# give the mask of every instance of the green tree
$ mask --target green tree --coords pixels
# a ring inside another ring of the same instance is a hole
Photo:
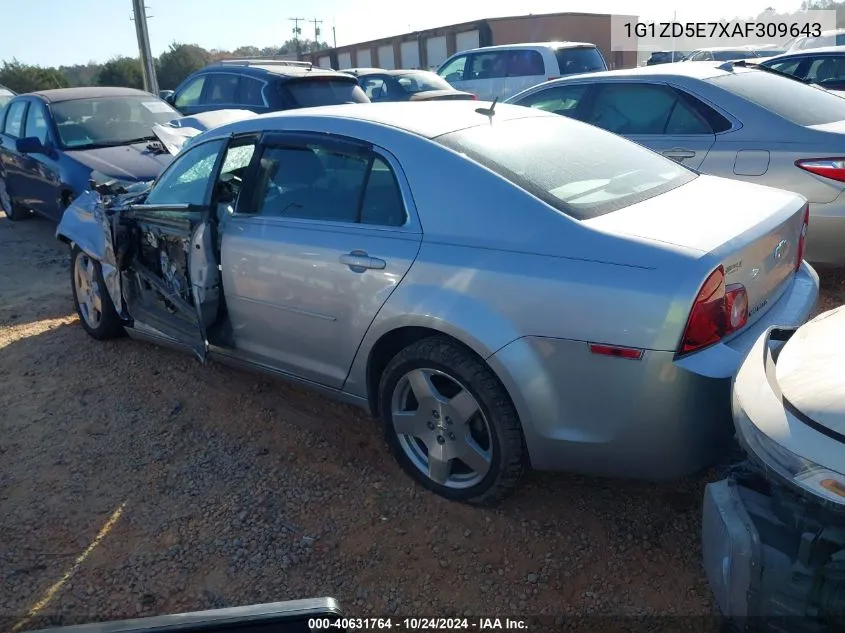
[[[69,83],[66,77],[55,68],[46,68],[38,66],[24,64],[14,59],[10,61],[3,61],[0,71],[0,83],[13,91],[20,93],[42,90],[68,87]]]
[[[101,67],[96,77],[96,84],[100,86],[116,86],[143,89],[143,76],[141,70],[140,60],[136,58],[124,57],[118,57],[110,60]]]
[[[71,86],[90,86],[95,84],[97,76],[103,65],[90,60],[87,64],[78,64],[71,66],[59,66],[58,69],[67,79]]]
[[[163,53],[158,59],[157,76],[160,89],[175,89],[187,76],[209,64],[211,60],[211,54],[205,49],[199,46],[190,44],[182,44],[174,42],[170,46],[169,50]]]

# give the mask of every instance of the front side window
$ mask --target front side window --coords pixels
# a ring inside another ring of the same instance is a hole
[[[712,130],[679,96],[675,91],[665,86],[631,83],[622,83],[615,85],[605,85],[601,90],[586,121],[617,134],[627,135],[710,134]]]
[[[48,138],[48,129],[44,106],[40,104],[31,104],[27,117],[24,136],[38,138],[46,146]]]
[[[206,87],[204,103],[215,105],[218,104],[235,104],[237,101],[237,94],[239,79],[237,75],[221,73],[210,74],[206,81]]]
[[[467,61],[467,56],[463,55],[455,58],[447,64],[438,70],[437,74],[448,82],[459,81],[463,80]]]
[[[182,91],[177,94],[174,102],[176,107],[180,108],[198,105],[199,104],[206,78],[206,76],[202,75],[189,82]]]
[[[369,99],[376,100],[387,97],[387,87],[384,79],[377,77],[367,77],[362,79],[361,80],[361,86]]]
[[[26,101],[18,101],[11,104],[8,108],[8,112],[5,120],[4,133],[14,138],[18,138],[22,136],[23,130],[23,122],[24,114],[27,105]]]
[[[845,120],[841,98],[823,89],[757,69],[727,74],[707,80],[716,86],[750,102],[754,103],[793,123],[804,126],[821,125]]]
[[[79,149],[125,145],[155,139],[151,128],[155,124],[165,124],[180,116],[170,105],[154,96],[133,96],[129,96],[82,99],[53,103],[51,107],[61,145],[66,149]]]
[[[209,183],[216,160],[225,141],[217,140],[198,145],[188,150],[177,158],[156,182],[147,197],[145,204],[150,205],[172,205],[181,204],[202,205],[206,203],[209,190]]]
[[[454,132],[438,137],[437,141],[481,164],[560,211],[578,220],[590,219],[656,196],[689,182],[698,176],[695,172],[640,145],[593,127],[563,117],[539,116],[505,121],[494,125],[482,125]]]
[[[519,101],[518,105],[530,107],[566,116],[572,116],[586,94],[588,89],[587,84],[578,84],[574,85],[561,85],[541,90],[525,97]]]
[[[347,81],[329,77],[321,78],[289,80],[280,84],[282,90],[297,107],[307,107],[329,105],[338,105],[348,103],[366,103],[370,100],[354,79]]]
[[[482,79],[503,78],[507,76],[507,62],[508,58],[506,52],[490,52],[488,53],[477,53],[472,55],[467,78],[473,80]]]
[[[845,76],[845,57],[827,56],[813,60],[805,78],[812,82],[822,84],[833,81],[841,81]]]
[[[299,147],[268,147],[261,156],[253,212],[263,216],[393,226],[400,226],[405,223],[406,215],[397,181],[387,162],[377,156],[364,153],[352,153],[317,144]]]

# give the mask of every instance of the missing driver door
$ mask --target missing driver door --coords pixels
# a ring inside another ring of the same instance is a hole
[[[142,204],[133,205],[122,216],[121,223],[123,230],[122,276],[125,299],[137,331],[193,351],[202,361],[205,357],[207,346],[206,330],[217,318],[221,290],[214,235],[216,219],[210,212],[214,187],[227,139],[217,139],[190,148],[180,155],[159,178]]]

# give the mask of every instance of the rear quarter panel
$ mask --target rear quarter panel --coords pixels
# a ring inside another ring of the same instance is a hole
[[[707,273],[715,266],[700,252],[638,238],[624,238],[590,228],[565,216],[491,172],[432,142],[414,139],[396,150],[414,196],[424,234],[422,248],[410,271],[377,316],[364,338],[344,389],[357,395],[366,395],[366,367],[371,349],[382,336],[397,328],[411,326],[427,327],[457,338],[485,359],[515,339],[529,335],[661,350],[674,350],[686,321],[689,307]]]

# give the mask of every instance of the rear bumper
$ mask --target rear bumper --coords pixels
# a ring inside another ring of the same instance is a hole
[[[520,415],[532,466],[536,469],[653,480],[678,478],[705,468],[721,456],[733,437],[730,392],[731,381],[743,358],[760,334],[773,325],[799,325],[807,320],[818,299],[818,275],[805,263],[787,290],[760,321],[734,339],[677,361],[673,352],[646,351],[641,361],[592,355],[586,342],[536,337],[519,338],[489,358],[488,363],[504,383]]]
[[[841,195],[835,201],[825,204],[810,203],[810,219],[807,236],[805,259],[813,264],[827,266],[845,266],[845,196]]]

